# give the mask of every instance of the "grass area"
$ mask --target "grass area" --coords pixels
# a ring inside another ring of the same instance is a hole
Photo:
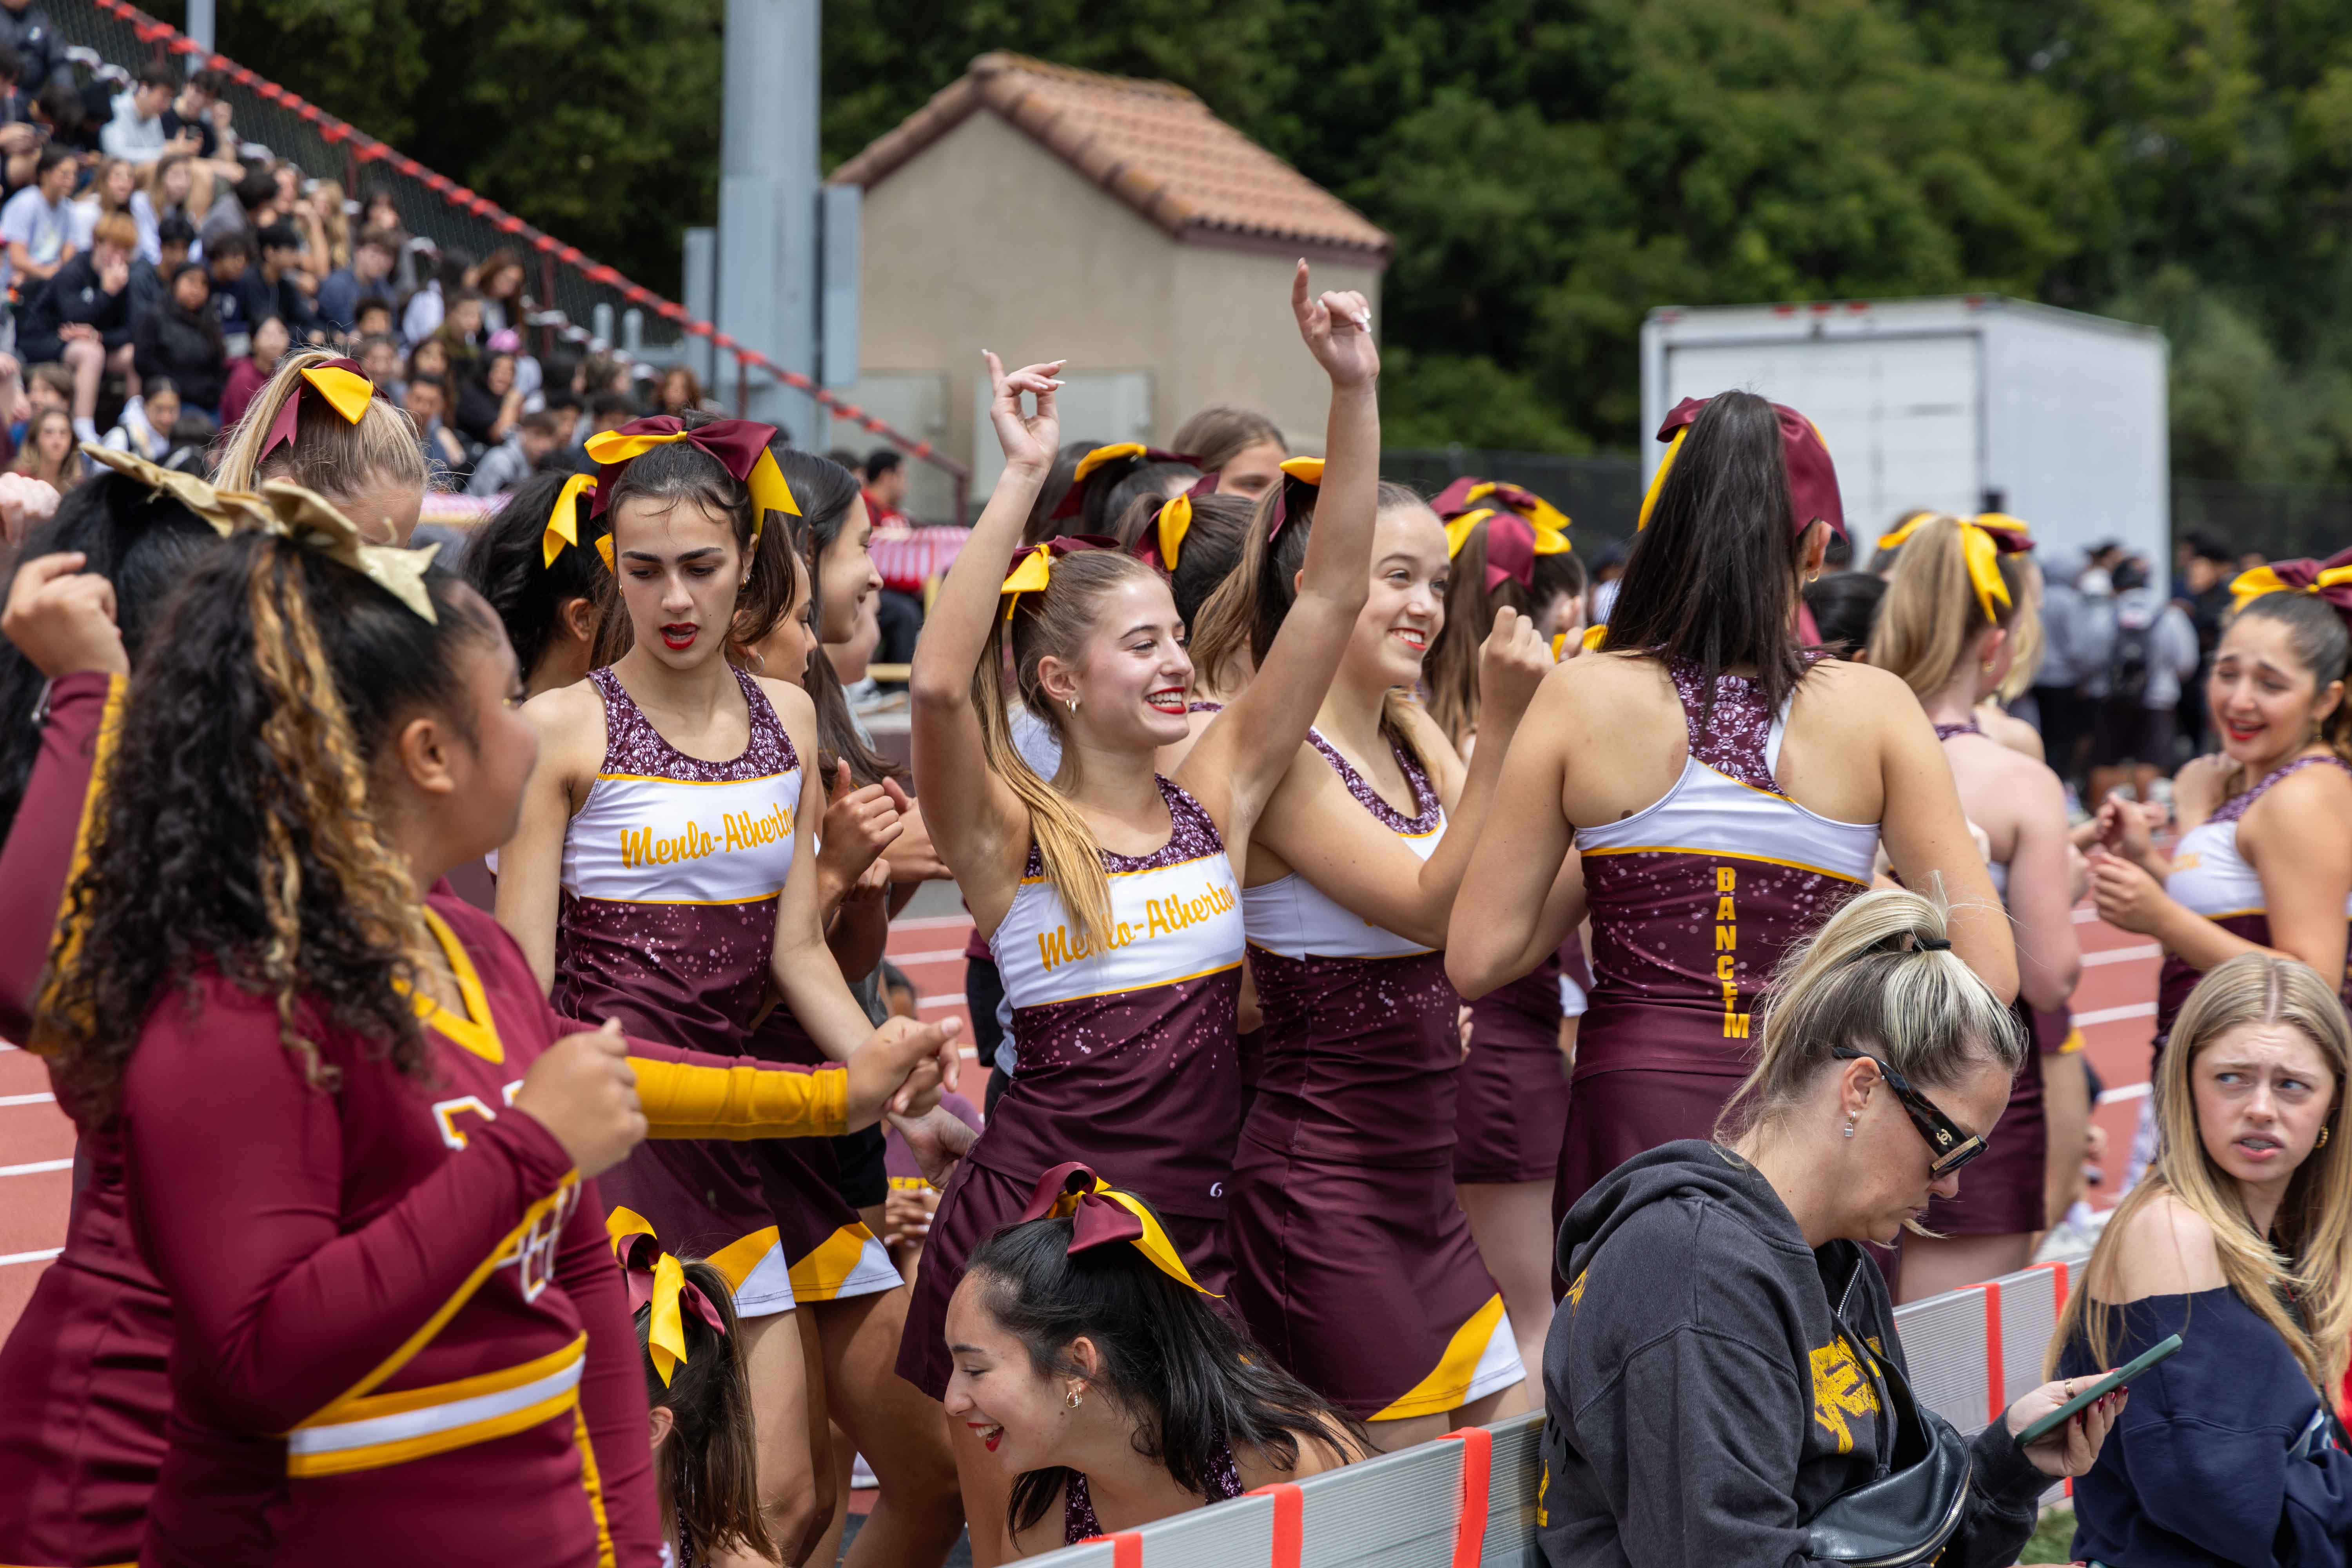
[[[2071,1542],[2074,1528],[2074,1517],[2070,1508],[2057,1507],[2045,1510],[2036,1530],[2018,1559],[2020,1564],[2063,1564],[2072,1563]]]

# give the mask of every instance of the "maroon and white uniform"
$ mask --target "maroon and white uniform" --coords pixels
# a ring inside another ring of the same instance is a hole
[[[2321,763],[2352,770],[2334,755],[2313,755],[2292,759],[2217,808],[2210,817],[2182,836],[2175,848],[2165,892],[2175,901],[2242,939],[2265,947],[2272,945],[2265,895],[2259,872],[2241,853],[2236,843],[2237,825],[2254,802],[2284,778],[2308,766]],[[2159,975],[2155,1048],[2160,1052],[2188,996],[2204,973],[2168,952]],[[2342,982],[2342,995],[2352,1005],[2352,965]]]
[[[1105,1182],[1146,1199],[1202,1288],[1222,1294],[1230,1271],[1223,1228],[1243,1097],[1234,1037],[1244,933],[1238,885],[1214,823],[1190,795],[1164,777],[1157,781],[1172,823],[1168,844],[1141,858],[1101,852],[1110,892],[1111,939],[1105,947],[1089,946],[1049,880],[1034,844],[1010,908],[990,940],[1019,1045],[1019,1071],[941,1195],[908,1310],[897,1370],[938,1399],[951,1370],[942,1331],[946,1306],[972,1251],[995,1230],[1020,1218],[1041,1173],[1065,1161],[1083,1161]]]
[[[1870,882],[1880,826],[1832,820],[1806,809],[1781,792],[1774,775],[1786,719],[1770,711],[1751,679],[1727,676],[1717,680],[1711,714],[1702,674],[1678,660],[1667,666],[1685,712],[1689,752],[1678,779],[1656,803],[1617,821],[1578,828],[1591,930],[1592,995],[1580,1029],[1569,1119],[1553,1199],[1556,1220],[1593,1184],[1632,1156],[1677,1139],[1709,1137],[1722,1108],[1752,1065],[1751,1014],[1783,952]]]
[[[1259,1342],[1331,1403],[1366,1420],[1442,1414],[1518,1383],[1523,1374],[1507,1313],[1456,1200],[1454,1168],[1460,999],[1444,975],[1443,954],[1364,921],[1295,873],[1244,891],[1252,967],[1265,1016],[1265,1045],[1234,1173],[1234,1300]],[[1318,732],[1307,737],[1371,817],[1425,861],[1446,830],[1443,805],[1423,770],[1404,749],[1395,753],[1414,796],[1415,816],[1402,816]]]

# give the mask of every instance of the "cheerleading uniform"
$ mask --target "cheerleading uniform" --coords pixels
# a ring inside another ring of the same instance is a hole
[[[1444,974],[1443,955],[1350,913],[1297,872],[1244,892],[1252,966],[1265,1019],[1264,1055],[1235,1161],[1232,1237],[1235,1261],[1234,1300],[1255,1337],[1298,1378],[1340,1408],[1364,1419],[1399,1419],[1443,1413],[1516,1384],[1524,1376],[1507,1313],[1456,1200],[1454,1172],[1460,1001]],[[1446,830],[1443,806],[1424,771],[1402,747],[1395,753],[1413,793],[1416,815],[1402,816],[1318,732],[1307,737],[1371,817],[1425,861]]]
[[[2020,997],[2011,1008],[2028,1046],[2005,1109],[1988,1135],[1985,1153],[1970,1163],[1958,1197],[1930,1196],[1926,1227],[1946,1236],[2001,1236],[2045,1229],[2048,1134],[2041,1058],[2064,1050],[2074,1030],[2067,1011],[2036,1012]],[[1962,735],[1983,735],[1979,725],[1970,722],[1934,725],[1939,742]],[[1997,893],[2006,900],[2011,868],[2004,862],[1988,861],[1988,870]]]
[[[1781,954],[1871,881],[1879,825],[1834,821],[1806,809],[1781,792],[1774,774],[1786,725],[1748,678],[1718,677],[1706,728],[1706,679],[1696,668],[1675,659],[1667,668],[1685,713],[1689,752],[1678,779],[1657,802],[1622,819],[1577,829],[1591,926],[1591,1003],[1580,1026],[1566,1136],[1560,1153],[1553,1203],[1555,1221],[1589,1188],[1633,1155],[1683,1138],[1708,1138],[1725,1104],[1752,1066],[1751,1017]]]
[[[2259,797],[2290,774],[2314,764],[2334,765],[2352,773],[2352,765],[2331,754],[2299,756],[2273,770],[2252,787],[2223,803],[2208,819],[2183,835],[2176,847],[2164,890],[2174,901],[2246,941],[2266,947],[2272,945],[2263,886],[2259,873],[2237,847],[2237,824]],[[2184,1004],[2205,973],[2168,952],[2160,969],[2154,1049],[2160,1052]],[[2340,994],[2352,1006],[2352,964],[2340,982]]]
[[[1460,1070],[1454,1172],[1456,1183],[1512,1184],[1552,1179],[1567,1118],[1569,1081],[1559,1040],[1567,978],[1557,954],[1528,973],[1472,1003],[1471,1049]]]
[[[1240,897],[1222,837],[1207,812],[1181,787],[1162,777],[1157,783],[1171,820],[1169,841],[1139,858],[1101,851],[1110,893],[1110,943],[1090,947],[1050,880],[1034,842],[1012,903],[991,940],[1019,1042],[1020,1070],[944,1191],[929,1232],[899,1348],[898,1373],[940,1399],[951,1372],[943,1330],[945,1309],[971,1253],[995,1230],[1020,1218],[1040,1174],[1064,1161],[1081,1160],[1108,1184],[1145,1199],[1203,1289],[1223,1292],[1231,1268],[1223,1231],[1242,1100],[1234,1035],[1244,938]]]
[[[769,1141],[744,1145],[741,1151],[758,1177],[776,1222],[795,1302],[843,1300],[887,1291],[904,1283],[881,1240],[865,1225],[840,1189],[841,1151],[849,1139],[835,1141]],[[751,1056],[779,1064],[819,1068],[828,1060],[781,1001],[753,1029],[744,1047]]]
[[[585,801],[566,826],[555,1004],[574,1017],[620,1016],[629,1031],[701,1051],[728,1052],[746,1038],[767,984],[779,899],[790,872],[803,771],[791,739],[754,679],[733,670],[749,709],[749,737],[743,752],[723,763],[689,758],[665,741],[608,668],[589,675],[605,705],[606,754]],[[609,1202],[644,1215],[669,1247],[702,1254],[730,1279],[740,1316],[789,1311],[803,1288],[816,1300],[891,1288],[899,1282],[884,1249],[835,1190],[828,1174],[789,1149],[688,1142],[646,1142],[600,1182]],[[791,1059],[769,1036],[769,1059]]]

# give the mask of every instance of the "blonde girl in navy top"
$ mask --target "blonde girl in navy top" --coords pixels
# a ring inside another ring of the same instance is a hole
[[[1796,639],[1801,584],[1819,573],[1827,541],[1843,523],[1829,456],[1809,420],[1753,395],[1736,391],[1677,407],[1661,436],[1672,440],[1596,652],[1555,667],[1531,708],[1456,903],[1447,947],[1448,973],[1472,997],[1528,972],[1556,949],[1590,902],[1593,993],[1580,1028],[1554,1215],[1629,1157],[1680,1138],[1706,1137],[1752,1062],[1752,1019],[1764,984],[1784,952],[1867,884],[1881,837],[1904,884],[1949,900],[1953,947],[2006,1005],[2018,988],[2008,920],[1971,837],[1935,733],[1908,688],[1885,670],[1804,655]],[[1554,884],[1571,847],[1582,859],[1583,898],[1565,897]]]
[[[2206,691],[2222,752],[2189,763],[2175,783],[2179,838],[2168,858],[2152,845],[2145,818],[2116,800],[2101,806],[2098,847],[2092,852],[2093,889],[2102,919],[2126,930],[2158,938],[2167,951],[2158,996],[2157,1047],[2160,1051],[2184,1001],[2201,973],[2237,955],[2259,950],[2300,960],[2352,995],[2347,978],[2347,900],[2352,900],[2352,704],[2346,703],[2347,655],[2352,651],[2352,550],[2326,562],[2285,561],[2241,576],[2232,585],[2240,598],[2215,656]]]
[[[1004,574],[1058,441],[1054,361],[1006,374],[992,354],[992,414],[1006,469],[936,603],[916,653],[912,679],[914,771],[930,830],[998,963],[1020,1048],[1020,1072],[946,1189],[933,1221],[898,1363],[900,1373],[939,1398],[953,1371],[944,1334],[945,1310],[971,1255],[995,1229],[1021,1216],[1042,1172],[1072,1158],[1151,1205],[1194,1279],[1215,1293],[1229,1288],[1223,1227],[1242,1102],[1234,1021],[1244,942],[1240,890],[1225,846],[1244,838],[1304,736],[1364,605],[1378,468],[1377,357],[1367,303],[1354,293],[1310,294],[1305,263],[1295,272],[1291,302],[1302,338],[1333,385],[1322,510],[1292,613],[1249,687],[1206,728],[1172,779],[1157,774],[1157,751],[1185,736],[1192,664],[1166,577],[1107,541],[1063,540],[1024,549]],[[951,1426],[977,1563],[1001,1562],[1005,1544],[976,1523],[1004,1517],[1007,1481],[975,1422]],[[1061,763],[1050,782],[1024,764],[1008,732],[1007,698],[1013,694],[1055,733]],[[1002,672],[1008,652],[1016,692],[1004,691]]]

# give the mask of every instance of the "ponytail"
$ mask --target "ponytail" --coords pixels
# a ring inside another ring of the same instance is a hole
[[[715,1330],[694,1310],[677,1314],[688,1352],[664,1382],[650,1352],[651,1303],[636,1310],[634,1327],[645,1363],[648,1405],[672,1413],[673,1426],[657,1460],[683,1538],[692,1542],[697,1562],[730,1551],[772,1560],[780,1555],[761,1516],[757,1470],[758,1447],[750,1382],[738,1342],[739,1325],[730,1283],[715,1266],[698,1258],[678,1259],[686,1280],[721,1318]]]
[[[340,504],[375,489],[404,489],[424,495],[427,476],[420,437],[411,417],[380,395],[369,397],[356,420],[348,419],[324,396],[311,390],[302,373],[334,364],[337,356],[314,349],[288,355],[227,435],[214,483],[222,489],[254,490],[269,478],[289,480]],[[289,398],[299,398],[293,438],[263,454],[272,430]],[[373,534],[385,531],[382,519],[354,519]]]
[[[1949,946],[1949,908],[1941,897],[1892,888],[1864,892],[1843,905],[1812,936],[1786,952],[1756,1021],[1759,1042],[1756,1065],[1727,1103],[1715,1131],[1718,1141],[1728,1142],[1780,1118],[1801,1102],[1839,1047],[1873,1052],[1915,1084],[1953,1087],[1974,1067],[1992,1063],[2013,1075],[2022,1064],[2025,1041],[2014,1014]]]
[[[1966,536],[1972,524],[1940,513],[1919,519],[1908,526],[1868,640],[1868,662],[1901,677],[1922,698],[1945,688],[1960,669],[1978,637],[1989,629],[2009,627],[2019,622],[2021,610],[2030,612],[2023,555],[1993,553],[1991,568],[1999,574],[2003,595],[1991,595],[1972,577]]]

